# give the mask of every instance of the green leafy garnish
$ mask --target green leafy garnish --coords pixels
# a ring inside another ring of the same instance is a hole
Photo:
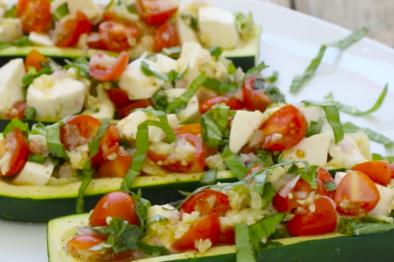
[[[344,218],[340,220],[339,227],[339,232],[350,235],[364,235],[368,234],[381,233],[392,230],[394,229],[394,223],[383,223],[371,220],[366,218],[361,220],[348,219]]]
[[[248,170],[248,169],[239,158],[236,154],[232,153],[228,147],[226,147],[221,155],[223,160],[233,175],[235,175],[240,181],[247,174]]]
[[[343,124],[343,128],[346,133],[351,133],[362,132],[366,134],[370,140],[383,145],[386,149],[390,149],[394,147],[394,141],[391,139],[369,128],[358,127],[358,126],[350,122],[347,122]]]
[[[47,157],[43,155],[39,154],[30,154],[28,160],[28,162],[32,162],[40,164],[43,164],[45,161]]]
[[[3,18],[16,18],[17,15],[16,12],[17,14],[16,9],[16,5],[12,5],[11,8],[10,8],[5,11],[3,16],[5,17]]]
[[[141,64],[141,69],[143,73],[147,76],[153,76],[164,81],[168,81],[168,77],[165,75],[151,68],[149,64],[145,61],[142,61]]]
[[[93,174],[93,170],[91,166],[90,161],[87,161],[83,169],[78,171],[78,175],[83,178],[82,179],[81,184],[79,188],[76,205],[76,213],[80,214],[84,212],[84,202],[85,204],[84,198],[86,191],[92,180]]]
[[[110,125],[110,120],[106,119],[104,121],[103,119],[99,128],[96,133],[95,137],[90,141],[88,146],[89,148],[89,156],[91,156],[92,157],[96,155],[99,150],[100,142],[107,130]]]
[[[323,186],[324,186],[325,190],[329,192],[332,192],[336,190],[336,183],[333,181],[328,181],[330,182],[325,182]]]
[[[256,74],[260,74],[264,69],[268,68],[268,64],[267,66],[264,62],[261,62],[260,64],[250,69],[246,72],[246,76],[248,76]]]
[[[28,36],[24,36],[12,42],[0,42],[0,50],[5,49],[9,47],[12,47],[17,46],[15,47],[31,46],[32,44],[33,43],[29,40]]]
[[[373,153],[372,156],[372,160],[381,160],[388,161],[390,163],[394,163],[394,156],[385,156],[385,157],[379,154],[375,153]]]
[[[15,129],[18,129],[24,133],[27,133],[29,130],[28,124],[21,121],[22,120],[16,119],[12,119],[7,125],[3,131],[3,134],[4,136],[11,132]]]
[[[368,27],[362,27],[362,28],[350,34],[350,35],[343,39],[338,41],[331,44],[330,45],[330,46],[335,47],[341,50],[341,51],[345,50],[355,43],[356,43],[362,39],[367,35],[369,30]]]
[[[47,145],[49,152],[51,155],[59,158],[66,159],[67,155],[64,146],[61,142],[60,137],[60,128],[63,123],[59,122],[52,125],[46,127],[46,139]]]
[[[265,241],[275,232],[277,227],[283,219],[284,215],[280,213],[279,213],[266,217],[252,225],[249,228],[250,242],[256,251],[259,247],[262,241],[264,242]]]
[[[272,153],[268,151],[262,150],[260,150],[256,152],[256,156],[258,157],[258,162],[262,164],[265,167],[269,167],[273,165],[274,163],[274,161]]]
[[[215,170],[207,170],[209,171],[205,171],[200,180],[200,183],[204,185],[212,185],[216,183],[217,179],[217,171]]]
[[[324,123],[324,119],[322,118],[321,118],[317,121],[311,121],[308,128],[306,136],[309,137],[320,133],[322,129],[322,127]]]
[[[177,59],[179,58],[181,52],[181,48],[179,47],[172,47],[170,48],[164,48],[162,51],[163,54],[167,56],[172,58]]]
[[[183,21],[195,31],[198,31],[199,29],[198,19],[195,17],[191,15],[186,14],[182,14],[181,17],[182,20],[183,18]]]
[[[43,75],[47,75],[52,73],[53,72],[52,68],[48,65],[44,66],[38,71],[35,68],[31,67],[30,66],[27,72],[22,79],[22,83],[24,87],[27,87],[33,83],[34,79],[35,79]]]
[[[67,15],[69,14],[68,4],[66,3],[65,3],[61,5],[54,10],[53,15],[54,20],[57,21],[61,19]]]
[[[224,133],[228,125],[230,114],[230,110],[228,106],[223,105],[219,104],[210,110],[202,116],[200,121],[202,130],[201,130],[204,143],[211,147],[218,147],[224,137]]]
[[[204,87],[205,87],[214,91],[221,94],[225,94],[236,90],[239,87],[235,84],[231,83],[226,83],[213,78],[207,78],[205,82],[204,83]]]
[[[147,200],[141,197],[141,191],[137,191],[139,192],[136,194],[133,193],[133,198],[136,204],[136,212],[139,219],[141,231],[145,231],[146,225],[146,221],[149,207],[151,206],[151,203]]]
[[[245,224],[236,224],[235,227],[235,243],[237,252],[236,255],[236,261],[239,262],[254,262],[255,260],[254,254],[250,240],[249,231],[248,226]]]
[[[32,107],[26,107],[24,114],[24,118],[27,120],[34,120],[36,117],[36,113],[37,115],[36,109]]]
[[[146,254],[153,257],[157,256],[161,256],[170,254],[169,249],[168,251],[165,247],[159,246],[150,245],[146,243],[142,242],[141,241],[138,245],[139,249],[145,253]]]
[[[219,47],[215,47],[210,50],[211,56],[215,58],[216,59],[217,59],[221,56],[223,52],[223,48]]]
[[[65,69],[74,68],[79,76],[85,78],[89,78],[89,62],[87,58],[85,57],[80,57],[78,58],[77,58],[72,61],[66,60],[66,64]]]
[[[335,104],[336,104],[340,111],[344,112],[344,113],[356,116],[359,116],[368,115],[376,111],[380,108],[384,101],[387,95],[388,91],[388,85],[387,83],[376,101],[371,108],[370,108],[366,110],[361,110],[354,107],[345,105],[339,102],[334,100],[333,94],[331,93],[326,96],[327,101],[331,102]]]
[[[153,106],[156,110],[165,111],[168,105],[168,98],[164,90],[162,89],[158,89],[153,95],[151,98],[151,99]]]

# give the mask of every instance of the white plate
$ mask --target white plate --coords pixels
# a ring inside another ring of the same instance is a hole
[[[263,35],[261,43],[262,58],[272,69],[280,72],[280,87],[287,93],[291,80],[295,74],[301,73],[310,60],[316,53],[321,43],[329,43],[347,35],[349,31],[337,26],[290,10],[266,3],[253,0],[216,0],[212,4],[234,11],[252,12],[256,21],[263,27]],[[390,87],[394,89],[394,50],[384,45],[368,39],[365,39],[344,53],[336,65],[336,54],[331,50],[324,60],[324,65],[319,69],[319,73],[304,89],[297,97],[288,95],[288,100],[294,102],[305,98],[318,100],[323,98],[329,91],[333,91],[338,100],[364,108],[368,107],[375,100],[385,83],[389,83]],[[13,261],[46,261],[46,226],[23,224],[0,221],[0,261],[4,262]],[[380,110],[371,116],[352,120],[358,124],[371,127],[389,136],[394,137],[394,93],[391,89],[385,103]],[[380,147],[374,145],[374,150],[381,151]],[[349,119],[345,115],[343,119]]]

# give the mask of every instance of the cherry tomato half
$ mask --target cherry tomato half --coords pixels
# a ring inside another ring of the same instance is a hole
[[[132,162],[132,158],[130,154],[128,153],[122,148],[122,150],[121,148],[117,154],[116,152],[115,158],[111,160],[107,160],[103,162],[100,166],[98,170],[98,174],[97,176],[102,178],[104,177],[121,178],[125,177],[129,169]]]
[[[63,47],[71,47],[77,44],[81,35],[90,33],[92,30],[92,25],[87,16],[83,12],[79,11],[72,15],[67,17],[60,21],[56,26],[54,35],[55,39],[56,46]]]
[[[78,235],[74,237],[67,242],[67,250],[72,256],[82,258],[87,260],[88,259],[92,257],[92,256],[99,255],[99,253],[100,252],[91,250],[91,248],[104,242],[105,241],[105,237],[101,235],[92,233],[93,234]]]
[[[337,209],[340,214],[354,216],[359,216],[364,215],[375,207],[380,199],[380,195],[378,190],[376,186],[372,180],[366,175],[360,172],[356,171],[349,171],[347,175],[343,177],[338,186],[335,195],[335,201],[337,205]]]
[[[254,89],[255,84],[257,77],[256,75],[252,75],[245,79],[244,83],[242,87],[243,100],[245,108],[249,110],[257,110],[264,111],[268,105],[272,103],[272,102],[269,97],[265,94],[263,90],[258,90]]]
[[[51,27],[52,21],[50,6],[50,0],[18,0],[16,7],[17,16],[21,19],[23,31],[27,33],[34,32],[39,32],[44,33],[49,31]]]
[[[173,14],[177,12],[178,7],[179,3],[177,0],[136,0],[136,7],[137,11],[142,18],[146,24],[156,26],[164,24]]]
[[[370,161],[362,163],[356,165],[352,167],[352,170],[358,171],[363,173],[370,177],[373,181],[384,186],[388,185],[390,183],[391,179],[391,173],[390,164],[386,161]]]
[[[138,28],[134,25],[129,23],[129,24],[122,23],[114,21],[103,21],[99,26],[99,34],[103,45],[109,50],[117,52],[125,51],[129,49],[136,44],[136,38],[139,32]]]
[[[35,68],[38,72],[41,69],[44,64],[48,62],[48,59],[38,51],[36,49],[32,49],[28,54],[25,59],[24,65],[27,72],[30,67],[31,67]]]
[[[126,117],[132,112],[136,109],[145,108],[152,106],[151,100],[149,99],[140,99],[142,100],[130,101],[130,103],[128,105],[122,108],[117,109],[117,113],[118,117],[122,118]]]
[[[295,106],[291,105],[286,105],[277,111],[273,113],[267,121],[265,121],[261,128],[263,132],[264,136],[264,141],[262,147],[267,150],[272,151],[281,151],[292,147],[300,142],[305,136],[307,129],[307,123],[304,116]]]
[[[159,53],[162,49],[167,48],[176,47],[180,45],[180,41],[177,28],[175,24],[173,23],[169,23],[167,22],[156,29],[156,30],[154,38],[154,51]]]
[[[204,190],[193,195],[187,198],[185,202],[184,201],[180,207],[181,212],[190,213],[194,211],[198,211],[202,215],[206,215],[210,214],[215,213],[219,215],[224,215],[230,208],[229,200],[227,195],[221,192],[209,189],[204,189]]]
[[[90,59],[89,66],[89,74],[95,79],[99,81],[114,81],[118,79],[122,74],[125,70],[127,66],[129,61],[129,57],[126,52],[122,52],[119,56],[116,61],[108,65],[103,65],[102,58],[106,55],[102,54],[97,54]],[[112,58],[107,58],[108,60]]]
[[[231,97],[220,96],[216,96],[206,100],[202,101],[200,105],[200,113],[203,114],[210,110],[213,106],[218,104],[222,103],[231,108],[229,109],[238,110],[244,108],[244,107],[243,103],[239,100],[235,98]]]
[[[180,126],[175,129],[175,133],[178,134],[190,134],[198,136],[201,135],[201,127],[200,123],[194,123],[192,124],[187,124]]]
[[[29,146],[24,134],[18,129],[14,128],[11,132],[7,133],[5,137],[5,150],[12,153],[9,164],[9,169],[4,173],[0,172],[0,176],[14,176],[18,174],[22,169],[27,161],[29,154]]]
[[[139,225],[139,220],[136,211],[136,207],[135,200],[128,193],[122,192],[111,192],[102,197],[98,202],[92,212],[89,218],[89,224],[94,227],[95,226],[106,226],[107,224],[106,220],[108,217],[117,218],[127,221],[130,224]]]

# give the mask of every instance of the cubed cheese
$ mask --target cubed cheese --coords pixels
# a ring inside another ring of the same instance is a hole
[[[198,42],[198,39],[196,34],[194,30],[188,25],[185,22],[181,17],[178,17],[176,22],[179,36],[181,44],[183,44],[187,42]]]
[[[242,148],[248,142],[252,135],[254,131],[258,129],[261,125],[263,121],[263,114],[259,111],[254,111],[254,112],[242,110],[238,110],[235,115],[232,121],[231,126],[229,141],[229,146],[230,150],[234,153],[238,153]]]
[[[101,13],[101,11],[97,4],[96,4],[94,0],[86,0],[80,1],[82,0],[67,0],[68,7],[70,14],[74,14],[78,11],[82,11],[90,20],[95,20],[100,17]]]
[[[139,125],[149,119],[157,120],[157,118],[143,111],[135,111],[130,114],[125,118],[118,122],[117,126],[122,136],[128,139],[132,139],[135,141]],[[149,141],[154,142],[158,142],[162,141],[165,137],[165,133],[159,128],[154,126],[149,126]],[[177,120],[176,115],[171,114],[167,116],[170,126],[174,128],[179,124]]]
[[[36,78],[28,88],[27,93],[27,106],[34,108],[37,113],[37,118],[41,120],[57,120],[73,114],[79,113],[83,107],[87,88],[83,82],[70,78],[62,76],[58,77],[51,75],[43,75],[42,77]]]
[[[50,35],[44,34],[33,32],[32,31],[29,35],[29,39],[33,44],[43,46],[54,46],[54,44],[52,40],[49,36]]]
[[[120,78],[119,87],[127,92],[130,100],[146,99],[152,97],[153,94],[164,84],[164,80],[158,78],[154,76],[145,75],[141,68],[142,62],[144,61],[148,64],[150,69],[162,74],[166,74],[172,70],[177,70],[177,65],[176,61],[170,58],[163,55],[156,55],[155,60],[149,60],[144,58],[140,58],[130,63]]]
[[[1,113],[11,108],[16,101],[24,100],[24,92],[22,86],[22,79],[25,74],[24,64],[22,59],[15,59],[8,62],[7,64],[0,68],[0,113]]]
[[[98,87],[97,90],[97,98],[94,99],[95,104],[94,109],[96,109],[96,111],[88,110],[84,112],[84,113],[92,116],[99,119],[112,119],[115,113],[115,107],[114,105],[109,98],[107,94],[107,93],[103,87]]]
[[[282,157],[283,159],[292,160],[299,160],[306,161],[312,165],[322,166],[326,164],[328,156],[328,151],[331,140],[331,136],[326,133],[320,133],[322,134],[317,134],[310,137],[305,138],[299,143],[295,146],[283,152]]]
[[[380,198],[376,206],[369,213],[369,215],[374,216],[388,216],[392,210],[392,208],[394,197],[393,190],[390,188],[386,187],[376,184],[378,190],[380,195]]]
[[[47,160],[44,164],[40,164],[32,162],[27,162],[21,171],[13,181],[13,183],[23,185],[35,185],[42,186],[47,184],[53,172],[55,166],[54,165],[50,160]]]
[[[194,120],[195,118],[199,116],[199,105],[198,101],[197,96],[193,96],[189,101],[185,108],[181,110],[177,113],[178,120],[182,122],[186,122]],[[170,89],[166,90],[166,94],[168,98],[169,102],[180,96],[185,92],[185,89],[179,88],[173,88],[175,89]]]
[[[23,36],[21,21],[20,19],[14,18],[0,18],[0,42],[9,42],[14,41]]]
[[[323,119],[323,124],[321,130],[322,133],[330,133],[333,138],[333,133],[332,129],[327,120],[326,117],[324,110],[320,107],[316,106],[309,106],[299,105],[298,108],[304,115],[309,125],[313,122],[317,122],[321,119]]]
[[[235,48],[239,40],[239,35],[236,27],[235,16],[231,13],[223,9],[215,7],[209,6],[201,7],[198,12],[198,17],[199,29],[200,37],[204,44],[209,47],[213,47],[218,46],[224,48],[230,49]]]

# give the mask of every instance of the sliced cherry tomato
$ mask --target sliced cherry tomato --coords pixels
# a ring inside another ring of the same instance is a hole
[[[138,27],[133,24],[129,23],[127,24],[114,21],[103,21],[99,26],[99,32],[101,40],[103,44],[106,48],[108,50],[119,52],[128,50],[136,44],[136,38],[139,32]]]
[[[298,177],[295,177],[284,185],[280,191],[276,193],[273,199],[273,205],[276,210],[280,212],[288,212],[294,210],[298,205],[297,200],[303,199],[307,198],[308,194],[313,191],[312,190],[308,183]]]
[[[91,248],[104,242],[105,241],[105,237],[101,235],[91,233],[93,234],[79,235],[78,235],[74,237],[67,242],[67,250],[72,256],[77,257],[84,258],[84,260],[90,258],[95,255],[99,255],[99,253],[100,252],[91,250]]]
[[[343,177],[338,186],[335,195],[335,201],[337,205],[337,209],[340,214],[354,216],[361,216],[372,210],[377,204],[380,198],[379,192],[376,186],[372,180],[366,175],[360,172],[356,171],[349,171],[347,175]]]
[[[140,99],[142,100],[132,101],[126,106],[117,110],[118,117],[123,118],[127,116],[133,111],[136,109],[142,108],[146,108],[152,106],[150,99]]]
[[[125,177],[127,173],[132,162],[132,157],[125,150],[121,150],[115,155],[115,159],[111,160],[107,160],[103,162],[100,166],[98,170],[98,177],[104,177],[121,178]]]
[[[89,224],[92,226],[106,226],[107,222],[106,221],[108,217],[117,218],[127,221],[130,224],[139,225],[139,220],[136,211],[136,204],[134,199],[127,193],[118,191],[120,192],[112,192],[107,194],[100,199],[93,210],[89,218]]]
[[[116,60],[113,58],[114,62],[107,65],[103,65],[103,60],[104,54],[97,54],[90,59],[89,66],[89,74],[95,79],[99,81],[114,81],[118,79],[122,74],[125,70],[127,66],[129,61],[129,57],[126,52],[122,52]],[[104,61],[112,60],[109,56]]]
[[[297,108],[292,105],[286,105],[277,111],[273,113],[267,121],[265,121],[261,128],[263,132],[264,136],[264,141],[262,147],[267,150],[272,151],[281,151],[292,147],[300,142],[305,136],[307,129],[307,123],[304,116]]]
[[[325,195],[331,197],[329,198],[334,198],[336,187],[335,180],[327,170],[323,168],[319,168],[318,170],[317,168],[317,181],[318,187],[317,192],[321,195]]]
[[[219,241],[222,244],[231,245],[235,244],[235,232],[233,227],[225,227],[227,228],[222,228]]]
[[[39,32],[44,33],[49,31],[51,27],[52,21],[50,6],[50,0],[18,0],[16,7],[17,16],[22,20],[22,25],[23,31],[27,33],[33,32]]]
[[[61,141],[67,150],[74,149],[79,146],[88,143],[95,135],[101,123],[99,120],[91,116],[85,115],[77,115],[79,116],[74,116],[68,119],[66,123],[61,127],[60,132]]]
[[[92,33],[88,35],[87,40],[87,45],[90,47],[88,48],[97,49],[106,49],[106,47],[103,42],[99,33]]]
[[[356,165],[352,167],[353,170],[361,172],[365,174],[371,178],[374,182],[382,185],[385,186],[389,184],[391,180],[391,173],[390,164],[386,161],[370,161],[362,163]]]
[[[190,213],[194,211],[198,211],[202,215],[206,215],[210,214],[215,213],[219,215],[224,215],[230,208],[229,200],[227,195],[221,192],[209,189],[204,189],[204,190],[193,195],[187,198],[185,202],[184,201],[180,207],[181,212]]]
[[[203,114],[210,110],[214,105],[222,103],[227,105],[230,109],[237,110],[244,108],[244,107],[243,103],[239,100],[235,98],[222,96],[215,96],[217,97],[213,97],[204,101],[200,104],[200,110],[201,114]]]
[[[30,67],[31,67],[35,68],[38,72],[41,69],[44,64],[48,62],[48,59],[38,51],[36,49],[32,49],[28,54],[25,60],[25,61],[24,65],[27,72]]]
[[[156,29],[155,35],[154,38],[154,51],[159,53],[162,49],[167,48],[176,47],[180,45],[180,41],[178,31],[176,25],[173,23],[169,23],[167,22]]]
[[[195,136],[201,135],[201,127],[200,123],[194,123],[192,124],[187,124],[180,126],[179,127],[175,129],[175,133],[178,134],[188,134],[197,135]]]
[[[249,110],[257,110],[264,111],[268,105],[270,105],[272,102],[269,97],[265,94],[263,90],[258,90],[254,89],[255,84],[257,77],[256,75],[252,75],[245,79],[245,81],[242,87],[242,91],[244,103],[245,108]]]
[[[180,251],[187,250],[195,249],[194,245],[196,240],[202,240],[209,239],[213,246],[219,242],[220,234],[220,223],[219,218],[217,214],[213,213],[214,214],[207,215],[200,218],[192,224],[189,230],[179,239],[175,240],[173,244],[173,248]]]
[[[336,231],[337,220],[337,216],[334,205],[333,201],[326,197],[322,197],[314,201],[315,210],[312,213],[309,209],[304,213],[296,213],[294,217],[288,222],[287,227],[290,234],[294,236],[302,236],[324,234]]]
[[[128,97],[128,96],[127,92],[122,89],[118,88],[111,88],[106,91],[109,97],[109,98],[113,104],[114,104],[117,109],[123,108],[130,104],[131,102]]]
[[[3,173],[0,170],[0,176],[14,176],[18,174],[22,169],[27,161],[29,154],[29,146],[27,141],[23,133],[18,129],[14,128],[11,132],[7,133],[5,139],[5,150],[12,153],[11,157],[9,161],[9,166],[8,170]]]
[[[116,126],[111,124],[107,129],[105,133],[101,139],[100,142],[99,148],[97,153],[92,159],[92,166],[97,169],[105,162],[109,160],[114,160],[117,155],[120,151],[121,150],[120,143],[120,136],[119,131],[116,127]]]
[[[90,33],[92,30],[92,25],[89,20],[87,16],[81,11],[77,11],[75,15],[71,15],[67,17],[60,21],[57,25],[54,33],[56,42],[56,46],[63,47],[71,47],[76,45],[81,35]]]
[[[136,7],[137,11],[147,25],[154,25],[156,26],[164,24],[173,14],[177,12],[178,7],[179,3],[177,0],[136,0]]]
[[[12,108],[4,112],[4,117],[7,119],[15,119],[13,118],[19,119],[23,119],[25,115],[26,103],[26,101],[18,101],[13,104]]]

